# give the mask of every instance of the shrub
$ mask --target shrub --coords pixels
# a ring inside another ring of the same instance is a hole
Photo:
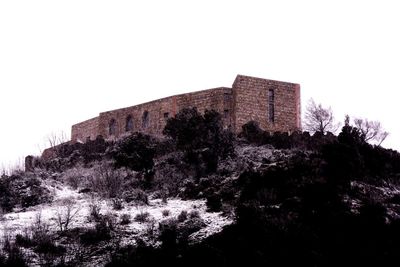
[[[132,223],[131,222],[131,215],[129,214],[122,214],[121,217],[120,224],[124,225]]]
[[[10,176],[3,175],[0,181],[0,206],[4,211],[9,212],[13,209],[15,205],[19,204],[23,207],[28,207],[40,204],[46,202],[50,200],[50,191],[41,185],[41,181],[37,178],[32,176],[32,174],[21,173],[17,173]]]
[[[71,199],[64,199],[61,204],[62,205],[57,211],[56,216],[56,221],[59,228],[61,232],[68,230],[68,228],[70,224],[79,211],[79,207],[74,207],[75,203],[75,201]]]
[[[69,186],[75,190],[80,186],[84,177],[80,174],[78,169],[74,168],[73,169],[69,169],[64,172],[64,178]]]
[[[35,245],[35,241],[31,238],[33,237],[29,235],[28,231],[26,231],[23,235],[21,234],[17,234],[15,237],[15,242],[18,246],[27,248],[32,247]]]
[[[0,254],[0,266],[9,267],[28,267],[28,260],[16,243],[10,242],[4,250],[6,251],[7,257],[4,256]]]
[[[174,118],[168,119],[167,123],[163,131],[163,134],[171,137],[175,142],[178,149],[185,151],[191,151],[202,147],[204,140],[204,134],[202,134],[204,127],[204,117],[198,112],[196,108],[185,108],[178,112]]]
[[[95,227],[87,229],[85,232],[80,235],[80,240],[82,244],[88,245],[95,244],[101,241],[108,240],[111,238],[111,234],[115,227],[114,224],[114,219],[112,215],[108,215],[104,216],[100,216],[100,219],[96,221]]]
[[[198,231],[207,225],[205,223],[201,218],[191,218],[180,224],[179,223],[178,234],[178,240],[180,244],[186,244],[188,241],[189,236],[193,233]]]
[[[179,222],[183,222],[187,220],[188,215],[187,211],[182,211],[178,216],[177,218]]]
[[[123,193],[123,197],[126,202],[129,203],[133,201],[138,204],[143,204],[148,205],[149,203],[148,195],[143,190],[139,189],[134,189],[130,191],[126,191]]]
[[[170,214],[170,210],[164,210],[163,209],[162,214],[164,217],[168,217]]]
[[[155,150],[153,146],[154,140],[152,140],[150,136],[140,133],[134,133],[128,137],[118,141],[111,151],[109,153],[110,157],[114,159],[116,167],[127,167],[135,171],[142,172],[149,172],[153,168],[154,164],[153,158],[155,154]]]
[[[101,207],[98,203],[94,203],[94,202],[90,204],[89,209],[89,221],[93,221],[91,220],[97,221],[101,218],[100,209],[101,211]]]
[[[156,230],[156,222],[154,218],[150,218],[147,222],[145,231],[146,231],[147,236],[151,238],[154,238]]]
[[[95,175],[89,179],[90,185],[93,190],[97,192],[106,197],[115,198],[122,190],[123,182],[124,180],[122,172],[119,170],[117,170],[107,164],[101,164],[95,171]]]
[[[13,189],[12,183],[12,179],[8,176],[3,176],[1,177],[0,182],[0,193],[1,191],[0,198],[0,207],[3,211],[8,212],[12,211],[17,201],[14,188]]]
[[[147,212],[141,212],[137,214],[134,218],[135,221],[142,223],[147,222],[149,219],[150,214]]]
[[[192,219],[196,218],[200,218],[200,214],[199,211],[195,210],[192,210],[189,214],[189,218]]]
[[[250,121],[248,122],[242,126],[242,131],[240,135],[244,137],[248,142],[252,143],[261,144],[265,141],[264,138],[265,132],[259,127],[259,123],[256,121]]]
[[[112,205],[114,210],[119,210],[123,209],[123,205],[121,199],[117,198],[113,198],[115,199],[112,199]]]
[[[205,171],[206,173],[215,171],[217,167],[220,158],[225,158],[228,156],[233,154],[233,134],[227,130],[223,130],[222,118],[220,114],[213,110],[206,110],[203,116],[195,108],[187,108],[182,110],[173,118],[168,119],[167,123],[163,131],[164,134],[172,138],[175,142],[178,149],[186,153],[186,160],[191,164],[195,165],[197,170],[197,177],[202,175],[201,171]],[[200,166],[204,163],[205,167],[201,170]]]
[[[175,219],[168,219],[159,223],[160,239],[162,243],[162,247],[165,249],[170,249],[175,247],[177,243],[177,239],[178,233],[177,229],[178,221]]]
[[[221,199],[219,195],[215,194],[210,195],[212,196],[207,197],[206,204],[208,212],[209,211],[213,212],[217,212],[221,211],[222,205]]]

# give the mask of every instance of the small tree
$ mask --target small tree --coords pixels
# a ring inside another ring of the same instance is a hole
[[[74,201],[70,199],[65,199],[62,201],[62,205],[58,210],[56,214],[57,218],[56,217],[56,222],[61,232],[68,230],[68,228],[70,224],[79,211],[79,208],[74,208]]]
[[[203,147],[204,145],[204,119],[202,115],[198,112],[196,108],[185,108],[178,112],[174,118],[168,119],[167,123],[163,131],[163,134],[171,137],[176,143],[177,148],[181,150],[186,152]]]
[[[187,152],[191,152],[195,150],[209,148],[212,152],[218,156],[225,156],[232,152],[233,148],[232,145],[233,137],[229,130],[223,130],[222,119],[221,115],[217,112],[213,110],[206,110],[203,115],[198,112],[196,108],[186,108],[177,113],[175,117],[168,120],[163,132],[163,134],[171,137],[176,143],[178,149]]]
[[[109,152],[110,156],[115,160],[115,167],[126,167],[135,171],[141,172],[145,173],[151,171],[154,165],[154,161],[155,151],[153,144],[155,142],[150,136],[140,133],[134,133],[128,137],[121,140],[117,142],[113,149]]]
[[[385,139],[386,139],[389,134],[388,132],[384,131],[379,121],[371,121],[367,119],[356,118],[354,121],[355,126],[358,128],[361,134],[361,137],[365,142],[374,141],[376,142],[379,147]]]
[[[47,140],[49,147],[55,147],[67,141],[68,139],[64,131],[58,132],[60,133],[53,132],[47,136]]]
[[[213,110],[206,110],[203,115],[198,112],[196,108],[187,108],[181,110],[175,117],[168,120],[163,132],[165,135],[169,136],[174,140],[177,147],[179,149],[186,153],[186,156],[189,162],[196,163],[199,167],[202,160],[207,167],[207,171],[215,171],[217,167],[219,159],[233,154],[233,140],[234,138],[232,132],[223,129],[222,117],[219,113]]]
[[[311,98],[308,104],[306,109],[304,125],[303,125],[305,130],[311,132],[318,132],[324,134],[327,132],[335,133],[339,128],[339,124],[335,122],[333,114],[331,107],[325,108],[320,104],[316,104],[314,100]]]

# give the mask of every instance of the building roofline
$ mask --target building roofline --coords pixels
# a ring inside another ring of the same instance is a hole
[[[300,84],[298,83],[293,83],[284,81],[268,79],[262,78],[251,76],[238,74],[235,79],[233,85],[241,78],[246,79],[253,79],[257,80],[268,81],[280,83],[284,84],[300,86]]]
[[[170,98],[177,97],[181,96],[195,94],[210,91],[216,90],[221,89],[219,90],[228,89],[233,89],[230,87],[216,87],[214,88],[206,89],[185,93],[174,95],[169,96],[157,99],[142,103],[126,107],[100,112],[100,114],[101,114],[118,111],[121,110],[128,109],[134,107],[138,107],[144,105],[150,104],[165,100]]]
[[[72,127],[76,126],[77,125],[83,124],[96,119],[99,119],[99,116],[95,116],[97,117],[93,117],[91,118],[80,122],[72,125]]]

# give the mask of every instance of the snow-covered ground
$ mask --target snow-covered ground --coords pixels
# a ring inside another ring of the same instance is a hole
[[[123,203],[123,208],[120,210],[114,210],[111,201],[80,193],[61,184],[53,183],[49,188],[54,195],[54,199],[52,203],[44,204],[35,206],[22,211],[17,211],[5,214],[0,222],[0,237],[7,233],[13,236],[24,231],[35,223],[39,214],[42,220],[48,224],[50,230],[58,230],[57,218],[58,214],[64,215],[66,211],[66,199],[72,204],[72,214],[76,213],[69,226],[69,230],[76,227],[90,227],[94,223],[89,221],[89,216],[91,207],[95,202],[100,208],[100,214],[110,214],[116,218],[116,221],[120,228],[125,234],[124,243],[129,243],[129,239],[137,235],[141,235],[148,226],[148,223],[141,223],[134,220],[135,216],[140,213],[148,212],[152,223],[157,226],[159,222],[169,218],[176,218],[183,211],[189,212],[196,210],[207,225],[199,231],[191,235],[191,240],[195,241],[221,231],[224,226],[231,224],[233,220],[224,216],[220,213],[207,212],[206,207],[205,200],[192,200],[168,199],[167,203],[163,203],[161,199],[149,199],[149,205],[137,205],[133,203]],[[120,219],[123,214],[129,214],[131,217],[131,223],[124,225],[119,225]],[[170,215],[166,216],[163,215],[163,210],[168,210]]]

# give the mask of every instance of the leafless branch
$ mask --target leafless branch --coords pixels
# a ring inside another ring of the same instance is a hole
[[[367,119],[356,118],[354,121],[355,126],[359,129],[362,135],[362,137],[366,142],[373,141],[379,146],[380,146],[385,139],[386,139],[389,134],[388,132],[384,131],[382,126],[380,122],[378,121],[371,121]]]
[[[58,210],[56,214],[57,218],[56,219],[57,224],[60,230],[60,231],[64,231],[68,230],[69,225],[74,218],[78,213],[80,209],[74,207],[75,202],[70,199],[66,199],[62,201],[62,205]]]
[[[340,124],[335,122],[333,114],[331,107],[325,108],[320,104],[316,104],[314,100],[310,99],[306,109],[304,124],[304,129],[311,132],[318,132],[323,133],[330,132],[334,133],[339,129]]]

